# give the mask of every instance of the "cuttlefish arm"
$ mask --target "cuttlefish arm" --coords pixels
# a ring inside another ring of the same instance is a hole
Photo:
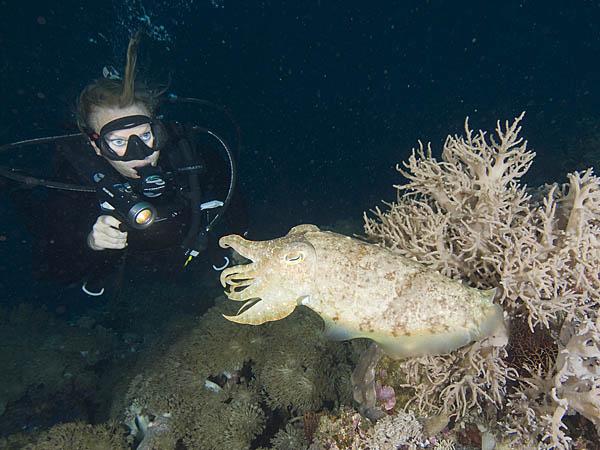
[[[275,308],[273,305],[257,299],[255,302],[249,302],[243,305],[236,315],[227,315],[223,314],[223,317],[232,322],[240,324],[256,325],[260,325],[267,322],[279,320],[286,317],[293,312],[297,305],[296,303],[284,305],[278,305]],[[245,307],[250,304],[249,308]],[[247,311],[240,312],[245,309]]]
[[[222,248],[231,248],[244,257],[252,261],[248,264],[231,267],[222,272],[220,279],[222,285],[228,298],[235,301],[245,302],[235,316],[223,315],[226,319],[239,324],[259,325],[268,322],[282,319],[292,313],[300,300],[297,296],[292,295],[284,289],[278,287],[282,284],[268,276],[278,273],[275,269],[270,267],[273,258],[269,258],[273,253],[270,242],[253,242],[236,235],[229,235],[220,239],[219,243]]]

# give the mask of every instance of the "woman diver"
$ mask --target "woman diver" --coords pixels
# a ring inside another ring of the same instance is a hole
[[[31,228],[36,239],[35,248],[39,276],[67,282],[84,281],[82,288],[88,295],[100,295],[104,292],[102,281],[107,273],[128,261],[153,272],[184,267],[193,257],[206,252],[207,248],[216,249],[215,225],[225,216],[228,223],[226,231],[244,234],[247,230],[247,218],[245,206],[238,195],[234,195],[236,171],[234,158],[226,142],[210,130],[199,126],[158,120],[156,114],[164,92],[147,87],[136,79],[137,50],[140,38],[139,32],[129,41],[124,77],[103,77],[86,86],[78,97],[76,114],[78,126],[83,136],[74,141],[57,141],[56,176],[84,187],[81,191],[69,189],[51,190],[41,201],[29,190],[16,190],[14,196],[15,204],[29,215]],[[214,255],[213,260],[220,260],[215,269],[223,268],[228,259]],[[195,99],[183,100],[203,102]]]

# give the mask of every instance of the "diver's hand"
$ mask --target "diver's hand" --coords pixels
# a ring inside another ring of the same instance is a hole
[[[93,226],[92,230],[89,234],[87,240],[88,246],[93,250],[116,249],[123,249],[127,244],[127,232],[121,232],[118,228],[121,223],[119,220],[109,215],[100,215]]]

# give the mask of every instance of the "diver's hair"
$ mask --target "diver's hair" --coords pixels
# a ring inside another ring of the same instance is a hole
[[[103,78],[95,80],[84,88],[77,99],[76,114],[77,125],[82,132],[86,134],[92,133],[94,129],[91,119],[94,112],[102,108],[123,108],[136,104],[148,110],[149,114],[153,116],[159,101],[159,97],[166,91],[166,87],[162,89],[151,89],[141,82],[136,82],[137,51],[142,32],[138,31],[129,41],[125,70],[123,79],[115,79]]]
[[[135,75],[137,59],[137,50],[141,35],[139,30],[130,40],[128,45],[126,65],[123,83],[123,87],[119,102],[119,107],[124,107],[133,104],[135,97]]]

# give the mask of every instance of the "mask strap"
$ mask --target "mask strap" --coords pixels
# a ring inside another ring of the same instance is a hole
[[[100,137],[103,137],[110,132],[118,130],[133,128],[140,125],[145,124],[152,124],[152,120],[150,117],[143,115],[133,115],[119,118],[109,122],[103,126],[99,133]]]

